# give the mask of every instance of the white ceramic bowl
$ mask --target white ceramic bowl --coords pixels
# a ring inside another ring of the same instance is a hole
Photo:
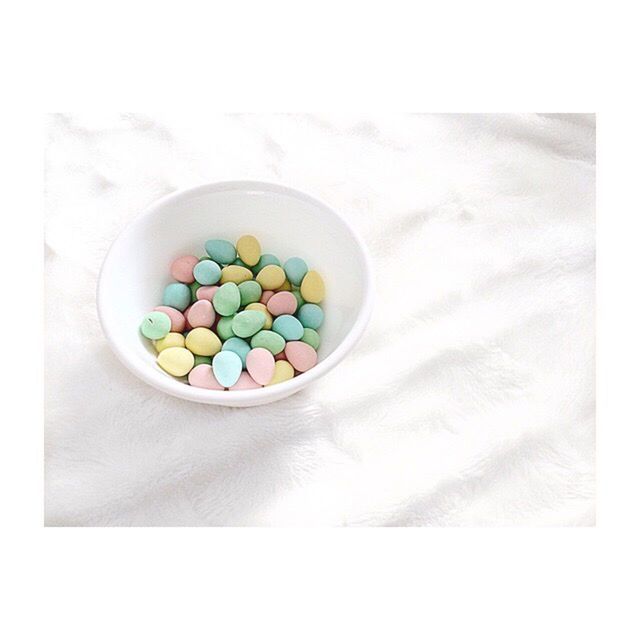
[[[269,183],[241,181],[209,184],[173,193],[157,201],[129,224],[115,240],[104,261],[99,278],[97,298],[98,313],[108,343],[125,366],[141,379],[160,390],[183,399],[204,403],[241,407],[263,404],[284,398],[298,391],[329,371],[341,361],[361,336],[369,319],[373,305],[372,269],[365,245],[345,219],[323,203],[299,191]],[[318,364],[309,371],[283,383],[259,389],[238,391],[218,391],[195,388],[166,374],[156,363],[153,347],[138,331],[142,316],[161,303],[163,288],[170,282],[169,265],[174,258],[185,254],[204,255],[204,241],[213,238],[223,238],[233,241],[247,232],[260,239],[263,252],[276,254],[282,261],[292,256],[302,257],[310,267],[321,272],[326,285],[325,321],[320,330],[321,340]]]

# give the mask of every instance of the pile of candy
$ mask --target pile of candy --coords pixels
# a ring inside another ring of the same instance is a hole
[[[315,271],[309,270],[304,260],[293,256],[281,264],[276,256],[262,253],[258,240],[250,235],[244,235],[234,245],[225,239],[208,240],[205,244],[206,256],[202,258],[189,255],[177,258],[171,265],[170,272],[175,281],[165,288],[161,304],[145,316],[140,327],[142,334],[152,341],[158,354],[157,363],[164,371],[178,378],[186,376],[189,384],[196,387],[219,390],[239,390],[259,388],[285,381],[312,368],[316,363],[320,337],[317,331],[324,321],[324,313],[319,304],[324,299],[325,289],[321,276]]]

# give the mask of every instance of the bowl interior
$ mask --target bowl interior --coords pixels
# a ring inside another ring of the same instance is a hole
[[[126,358],[150,369],[157,375],[184,389],[185,385],[162,371],[155,362],[155,353],[149,342],[140,335],[138,328],[143,315],[160,304],[164,287],[171,282],[169,267],[172,259],[187,254],[205,256],[204,242],[212,238],[222,238],[235,242],[242,234],[253,234],[259,239],[263,253],[273,253],[283,261],[292,256],[302,257],[311,268],[319,271],[324,278],[327,294],[324,302],[325,320],[320,332],[322,342],[319,351],[319,361],[323,360],[338,347],[354,324],[364,304],[366,265],[362,252],[351,232],[342,219],[321,203],[291,190],[257,183],[230,183],[201,187],[169,196],[161,200],[132,222],[121,234],[113,245],[101,274],[99,303],[101,318],[110,340]]]

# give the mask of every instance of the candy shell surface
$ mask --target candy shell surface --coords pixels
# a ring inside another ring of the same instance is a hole
[[[173,261],[170,267],[170,272],[172,277],[179,282],[187,284],[194,282],[193,270],[199,260],[196,256],[186,255],[178,258]]]
[[[261,311],[265,316],[266,320],[263,329],[271,329],[273,321],[273,316],[269,312],[264,304],[260,303],[251,303],[245,307],[245,311],[250,310],[254,310]]]
[[[216,239],[206,241],[205,245],[205,249],[210,258],[221,265],[227,265],[232,263],[236,258],[236,250],[233,244],[226,240]]]
[[[223,386],[228,388],[234,385],[239,378],[242,371],[242,361],[240,357],[232,351],[221,351],[215,355],[212,362],[213,372],[218,382]]]
[[[162,305],[172,307],[180,311],[184,311],[190,303],[191,299],[191,291],[188,285],[176,282],[166,286],[163,293],[162,301]]]
[[[188,373],[188,380],[190,385],[196,387],[213,390],[224,390],[224,388],[215,378],[211,364],[198,364]]]
[[[321,340],[319,334],[314,329],[308,328],[304,328],[303,336],[299,339],[302,341],[310,345],[313,349],[317,351],[320,345]]]
[[[170,347],[160,352],[157,358],[157,362],[162,369],[173,376],[180,377],[187,375],[194,365],[194,356],[190,351],[182,347]]]
[[[232,324],[234,316],[220,317],[216,327],[216,332],[222,341],[232,338],[234,335],[232,328]]]
[[[274,291],[266,290],[265,292],[264,290],[260,298],[259,302],[265,305],[266,305],[268,301],[276,292]]]
[[[294,314],[297,308],[297,302],[295,297],[291,292],[284,291],[275,293],[266,304],[268,311],[274,316],[278,316],[288,314]]]
[[[297,371],[304,372],[312,368],[317,362],[317,352],[309,345],[300,341],[295,341],[286,343],[285,352],[287,359]]]
[[[211,286],[200,286],[196,292],[196,296],[197,300],[207,300],[211,303],[216,292],[220,287],[216,285]]]
[[[261,385],[254,381],[249,374],[245,371],[243,371],[237,381],[233,386],[229,388],[230,391],[234,391],[247,390],[261,388]]]
[[[171,332],[178,332],[182,333],[184,331],[185,323],[185,319],[183,313],[172,307],[159,306],[154,308],[154,311],[160,311],[166,314],[170,318],[171,324]]]
[[[211,302],[204,300],[199,300],[190,307],[186,316],[189,324],[192,328],[203,327],[209,328],[213,326],[215,319],[215,313]]]
[[[218,336],[210,329],[202,327],[198,327],[191,330],[187,335],[185,341],[185,347],[195,355],[213,356],[221,350],[221,342]]]
[[[244,263],[251,267],[256,265],[259,261],[261,256],[261,247],[259,241],[253,235],[244,235],[240,238],[239,238],[236,244],[237,253]]]
[[[251,268],[255,276],[266,266],[270,265],[274,265],[281,266],[281,262],[275,255],[271,254],[263,254],[256,265]]]
[[[312,303],[306,303],[297,311],[296,315],[303,327],[317,330],[322,324],[324,320],[324,313],[321,307]]]
[[[252,337],[250,343],[252,348],[258,348],[260,347],[265,348],[275,355],[283,351],[286,343],[283,337],[276,333],[270,330],[262,330]]]
[[[265,316],[261,311],[253,310],[245,310],[235,315],[232,324],[232,329],[235,335],[241,338],[248,338],[254,335],[263,328],[266,320]]]
[[[214,260],[205,260],[198,262],[193,271],[195,279],[200,285],[214,285],[220,281],[222,271],[219,265]]]
[[[248,281],[253,279],[253,274],[249,269],[241,266],[232,264],[224,267],[221,273],[220,283],[223,284],[230,282],[237,284]]]
[[[325,287],[323,279],[317,271],[312,270],[307,273],[302,281],[300,288],[301,295],[307,302],[319,304],[324,298],[325,294]]]
[[[268,265],[261,270],[256,277],[257,282],[261,285],[262,289],[274,290],[283,285],[286,279],[286,276],[283,269],[279,266],[271,264],[273,265]]]
[[[287,341],[296,341],[301,339],[304,333],[304,328],[298,319],[291,315],[283,315],[278,317],[274,320],[272,330],[282,336]]]
[[[213,305],[216,312],[223,316],[229,316],[234,314],[240,306],[241,299],[238,287],[235,283],[227,282],[220,287],[213,297]]]
[[[291,283],[292,285],[299,286],[308,271],[308,267],[305,261],[297,257],[293,257],[284,262],[283,268],[287,278]]]
[[[284,360],[279,360],[275,362],[275,367],[273,376],[268,384],[271,385],[283,382],[290,379],[294,377],[294,369],[290,363]]]
[[[168,348],[173,347],[185,347],[185,339],[182,333],[170,332],[164,337],[160,339],[154,341],[154,346],[158,353]]]
[[[251,349],[250,344],[241,338],[235,336],[225,340],[222,346],[222,351],[229,350],[235,352],[241,359],[243,364],[243,368],[246,367],[246,357]]]
[[[254,348],[247,354],[246,361],[247,370],[251,377],[260,385],[267,385],[271,380],[273,376],[275,368],[275,362],[273,354],[265,348]]]
[[[262,294],[262,289],[256,281],[250,280],[251,281],[246,281],[239,284],[239,289],[241,297],[241,306],[245,306],[249,304],[259,302]]]
[[[169,333],[171,328],[171,319],[166,313],[159,311],[153,311],[145,315],[140,326],[141,333],[146,337],[154,340],[161,339]]]

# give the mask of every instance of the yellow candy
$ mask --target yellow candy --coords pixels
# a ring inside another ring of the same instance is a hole
[[[164,338],[153,341],[156,349],[159,352],[171,347],[185,347],[185,341],[184,337],[181,333],[173,332],[169,332]]]
[[[259,261],[261,254],[261,246],[257,239],[251,235],[243,235],[237,242],[236,246],[237,252],[241,260],[246,264],[250,266],[255,266]]]
[[[190,351],[182,347],[170,347],[161,351],[158,356],[157,362],[162,369],[173,376],[179,377],[187,375],[194,365],[194,356]]]
[[[267,309],[266,305],[256,302],[257,303],[252,303],[246,306],[244,310],[255,310],[263,312],[266,317],[266,321],[263,329],[267,330],[272,328],[273,321],[273,317]]]
[[[275,369],[274,374],[271,380],[267,386],[283,382],[290,379],[294,377],[294,370],[291,364],[284,360],[277,360],[275,363]]]
[[[228,265],[222,269],[219,284],[221,285],[230,282],[237,284],[253,279],[253,273],[248,269],[239,265]]]
[[[212,356],[218,353],[221,349],[221,342],[217,335],[210,329],[202,327],[198,327],[190,331],[186,336],[185,345],[187,349],[195,355],[208,356]]]
[[[284,270],[279,266],[271,264],[266,266],[260,271],[256,277],[257,282],[260,284],[263,290],[276,290],[284,284],[286,277]]]
[[[287,280],[285,280],[284,284],[275,290],[278,292],[283,291],[291,291],[292,289],[291,283]]]
[[[318,304],[324,299],[325,293],[325,286],[321,277],[317,272],[312,270],[307,273],[301,283],[300,292],[305,301]]]

